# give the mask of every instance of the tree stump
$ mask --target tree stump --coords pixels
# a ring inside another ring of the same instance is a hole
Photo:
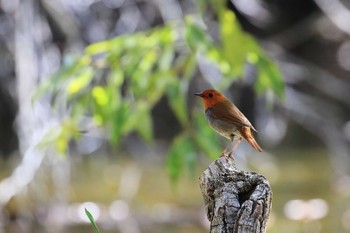
[[[234,159],[230,158],[220,157],[212,163],[203,173],[199,179],[199,181],[205,204],[208,218],[211,223],[210,229],[210,233],[262,233],[266,232],[266,227],[272,204],[272,192],[269,183],[265,177],[255,172],[245,172],[237,169],[234,162]]]

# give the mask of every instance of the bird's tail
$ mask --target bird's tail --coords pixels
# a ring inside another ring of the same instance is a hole
[[[259,152],[262,152],[262,149],[258,144],[254,138],[251,132],[251,129],[248,127],[242,127],[241,134],[245,139],[253,148]]]
[[[252,138],[248,138],[247,140],[253,148],[259,152],[262,152],[262,149],[258,144],[253,137]]]

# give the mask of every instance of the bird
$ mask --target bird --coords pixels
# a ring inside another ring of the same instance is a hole
[[[205,107],[205,115],[207,119],[209,124],[217,133],[226,138],[230,140],[230,142],[224,150],[220,156],[226,156],[225,152],[237,136],[238,140],[231,151],[228,155],[233,158],[233,154],[236,149],[241,142],[243,137],[257,152],[262,152],[262,149],[256,141],[252,133],[252,130],[256,132],[257,131],[250,122],[238,108],[228,99],[218,91],[214,89],[209,89],[201,92],[195,93],[195,95],[201,97]]]

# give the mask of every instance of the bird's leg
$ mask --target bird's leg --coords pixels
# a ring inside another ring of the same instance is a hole
[[[223,151],[221,155],[221,157],[226,157],[226,153],[225,153],[230,146],[233,141],[234,137],[232,135],[231,140]]]
[[[221,157],[226,157],[226,153],[225,153],[231,144],[231,140],[230,142],[222,152],[221,155]]]
[[[229,154],[230,157],[233,158],[234,158],[233,155],[234,151],[236,150],[238,146],[241,142],[242,141],[242,137],[240,137],[237,142],[234,146],[230,153]]]

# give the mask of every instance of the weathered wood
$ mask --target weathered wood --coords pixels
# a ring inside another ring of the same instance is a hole
[[[269,183],[265,177],[255,172],[245,172],[237,169],[233,159],[229,158],[220,157],[211,164],[203,173],[199,179],[199,181],[205,204],[208,218],[211,223],[210,229],[210,233],[262,233],[266,232],[266,227],[272,204],[272,192]]]

